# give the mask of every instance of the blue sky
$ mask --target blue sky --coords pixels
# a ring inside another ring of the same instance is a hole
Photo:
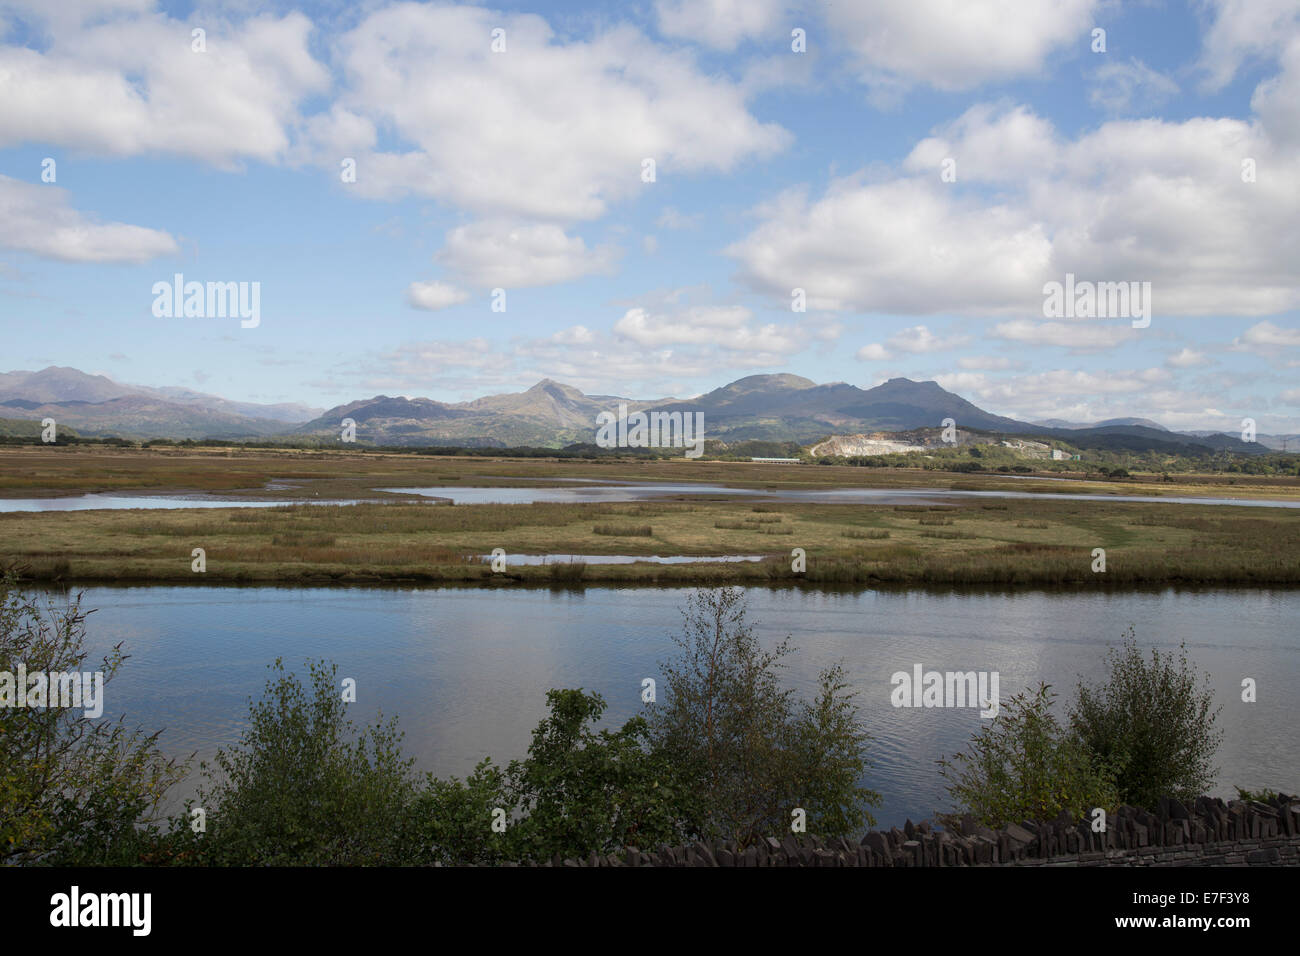
[[[1300,2],[1276,0],[1120,3],[1091,0],[786,3],[776,0],[616,3],[391,4],[152,3],[146,0],[0,1],[0,371],[68,365],[142,385],[181,385],[245,401],[303,401],[323,407],[384,392],[456,401],[556,379],[596,394],[689,396],[751,373],[781,372],[869,386],[894,376],[935,380],[991,411],[1023,418],[1145,416],[1172,427],[1236,429],[1249,416],[1266,432],[1300,431]],[[152,287],[178,273],[188,281],[259,282],[261,317],[255,329],[225,317],[157,318]],[[1069,273],[1087,282],[1151,282],[1152,319],[1044,317],[1043,286]],[[356,182],[342,182],[343,160],[356,160]],[[794,288],[804,289],[806,311],[791,311]],[[806,52],[792,51],[793,29],[805,31]],[[643,182],[643,159],[655,159],[655,181]],[[505,312],[491,310],[496,288],[505,289]],[[492,30],[504,30],[505,50],[492,51]],[[55,182],[41,180],[45,159],[54,159]]]

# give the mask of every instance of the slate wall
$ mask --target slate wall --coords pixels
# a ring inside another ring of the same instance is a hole
[[[1094,833],[1089,822],[1062,818],[1050,823],[1025,823],[996,830],[980,826],[969,815],[948,829],[939,829],[926,822],[867,833],[859,844],[846,839],[824,841],[815,836],[790,834],[781,839],[770,837],[742,851],[730,843],[706,843],[649,850],[629,846],[622,854],[592,855],[582,860],[551,860],[543,866],[867,866],[884,867],[959,866],[1300,866],[1300,797],[1281,795],[1267,803],[1200,797],[1190,805],[1166,798],[1155,813],[1124,806],[1109,818],[1106,833]]]

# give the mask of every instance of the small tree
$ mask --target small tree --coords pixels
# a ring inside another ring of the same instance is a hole
[[[1200,675],[1187,659],[1185,645],[1180,645],[1178,656],[1152,648],[1149,662],[1141,653],[1131,626],[1120,647],[1112,647],[1107,655],[1108,679],[1095,687],[1079,683],[1076,703],[1071,714],[1072,725],[1091,751],[1114,767],[1121,801],[1149,809],[1157,808],[1160,797],[1192,799],[1211,788],[1217,771],[1211,764],[1224,733],[1214,727],[1220,708],[1215,708],[1207,675]]]
[[[969,812],[987,826],[998,827],[1026,820],[1054,820],[1064,810],[1077,820],[1096,807],[1112,809],[1119,805],[1111,770],[1089,752],[1082,742],[1060,725],[1051,710],[1056,695],[1043,683],[1034,694],[1018,694],[1001,705],[999,716],[983,726],[972,738],[966,750],[951,758],[938,761],[949,792],[960,812]]]
[[[46,862],[65,866],[136,862],[137,822],[153,821],[168,787],[185,775],[186,767],[161,755],[155,735],[127,729],[122,720],[86,718],[83,710],[57,706],[38,708],[14,706],[16,700],[0,704],[0,863]],[[20,592],[16,573],[9,569],[0,578],[0,672],[10,676],[9,694],[25,693],[28,689],[15,686],[20,662],[29,674],[83,673],[90,656],[85,646],[85,617],[78,594],[62,609],[43,608],[33,596]],[[99,663],[105,691],[126,658],[118,643]]]
[[[408,809],[401,842],[400,861],[407,864],[490,865],[519,859],[514,847],[514,831],[507,826],[505,833],[493,829],[495,812],[499,809],[508,816],[513,805],[504,771],[485,758],[464,781],[454,777],[444,780],[430,774]]]
[[[249,725],[235,749],[217,751],[214,768],[204,764],[206,781],[197,801],[207,814],[207,833],[193,840],[199,861],[211,863],[293,865],[356,865],[384,862],[395,858],[406,808],[413,794],[410,759],[403,758],[395,720],[381,721],[360,733],[346,713],[334,664],[309,663],[310,691],[276,659],[262,699],[249,705]]]
[[[879,802],[879,794],[858,785],[868,766],[866,750],[870,738],[860,725],[857,711],[839,666],[822,673],[818,698],[810,704],[796,701],[791,690],[781,688],[779,678],[782,659],[792,651],[788,637],[766,652],[747,624],[742,590],[731,588],[693,594],[684,613],[684,632],[675,641],[682,652],[677,660],[663,665],[668,702],[653,707],[649,731],[654,750],[673,766],[681,782],[684,827],[693,836],[734,839],[742,847],[763,836],[787,832],[794,808],[805,809],[811,829],[828,837],[850,834],[873,822],[868,808]]]
[[[644,718],[634,717],[616,731],[591,729],[605,711],[605,701],[597,694],[589,695],[580,690],[550,690],[547,695],[551,713],[537,727],[526,759],[510,763],[508,774],[515,805],[523,818],[516,828],[514,845],[524,856],[535,859],[611,852],[630,845],[654,845],[676,841],[681,835],[674,771],[661,756],[648,750],[648,728]]]
[[[526,758],[511,762],[505,772],[484,760],[466,781],[430,779],[412,807],[405,855],[414,862],[437,861],[449,864],[485,864],[511,860],[542,860],[557,856],[575,858],[618,851],[629,845],[650,846],[675,842],[682,836],[672,769],[646,747],[646,721],[636,716],[617,730],[594,730],[606,707],[601,696],[571,689],[548,691],[549,714],[537,726]],[[493,828],[496,819],[505,824],[503,832]]]

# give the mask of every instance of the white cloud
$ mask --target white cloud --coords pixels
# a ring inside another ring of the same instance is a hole
[[[921,83],[945,91],[969,90],[980,85],[1040,72],[1048,58],[1070,48],[1086,51],[1096,0],[1037,0],[1031,3],[1009,0],[857,0],[851,3],[826,4],[825,13],[830,35],[846,44],[858,58],[859,76],[885,98]]]
[[[515,288],[556,284],[589,275],[610,272],[616,251],[608,246],[589,250],[580,236],[569,236],[557,225],[489,221],[458,227],[447,233],[444,248],[436,255],[435,259],[470,285],[483,288]]]
[[[935,377],[939,384],[962,395],[989,411],[1028,421],[1057,418],[1084,423],[1119,417],[1146,417],[1173,429],[1236,428],[1241,418],[1225,414],[1215,406],[1224,399],[1222,389],[1206,393],[1174,387],[1172,373],[1163,368],[1140,369],[1109,369],[1097,372],[1063,369],[994,379],[978,373],[957,373]]]
[[[1281,58],[1282,69],[1279,74],[1261,83],[1252,96],[1251,105],[1275,142],[1287,145],[1293,149],[1300,144],[1300,32],[1290,40]]]
[[[100,223],[88,218],[69,205],[67,191],[52,185],[26,183],[0,175],[0,245],[44,257],[68,262],[137,263],[179,252],[177,241],[166,232],[118,222]]]
[[[482,393],[481,389],[512,381],[514,363],[510,356],[501,352],[488,339],[478,337],[459,341],[428,341],[405,344],[360,363],[352,363],[335,370],[335,374],[355,381],[342,387],[337,382],[321,383],[321,387],[338,388],[363,388],[371,392],[423,396],[444,389],[469,388]]]
[[[1246,350],[1261,350],[1266,351],[1281,347],[1300,347],[1300,329],[1282,328],[1265,320],[1252,326],[1233,342],[1235,348]]]
[[[808,308],[909,313],[976,310],[1016,302],[1023,308],[1030,290],[1039,291],[1050,259],[1050,242],[1039,225],[1021,210],[952,199],[935,176],[933,180],[905,179],[863,184],[850,180],[835,181],[821,200],[810,203],[800,191],[789,191],[760,211],[764,221],[751,233],[725,251],[742,262],[742,273],[753,284],[788,302],[791,288],[805,288]]]
[[[935,335],[923,324],[898,331],[883,344],[872,344],[859,349],[857,357],[863,360],[882,360],[894,357],[895,353],[921,354],[952,349],[968,343],[969,339],[961,336]]]
[[[452,285],[435,280],[413,283],[408,287],[407,300],[413,307],[433,311],[440,310],[466,301],[469,297],[468,293]]]
[[[412,194],[440,199],[486,214],[563,222],[600,217],[611,203],[655,187],[641,181],[642,159],[654,158],[658,179],[703,171],[728,171],[745,158],[775,153],[791,140],[776,124],[758,122],[746,109],[744,91],[726,78],[700,71],[691,55],[651,42],[630,26],[614,27],[588,40],[561,40],[541,17],[471,8],[401,4],[374,12],[337,42],[346,85],[331,114],[310,125],[314,159],[333,170],[342,156],[358,158],[357,190],[363,195],[391,198]],[[506,30],[507,51],[493,54],[490,47],[492,28]],[[390,130],[392,145],[377,145],[377,129]]]
[[[954,159],[958,182],[970,181],[1017,184],[1053,168],[1059,163],[1064,146],[1051,123],[1023,105],[981,103],[971,107],[955,120],[937,129],[915,146],[902,165],[903,171],[929,177],[937,177],[945,159]]]
[[[1177,353],[1172,354],[1166,358],[1166,365],[1176,368],[1190,368],[1209,364],[1209,359],[1203,352],[1189,347],[1185,347]]]
[[[1177,83],[1160,72],[1153,70],[1138,59],[1131,59],[1127,62],[1111,60],[1105,62],[1093,73],[1094,83],[1088,97],[1093,106],[1115,114],[1146,113],[1161,105],[1180,91]]]
[[[933,335],[925,325],[919,325],[899,331],[887,341],[888,346],[895,350],[915,354],[946,350],[964,345],[970,340],[964,336]]]
[[[742,306],[690,306],[666,313],[652,313],[641,307],[629,309],[612,327],[616,335],[639,345],[664,347],[682,344],[714,346],[725,350],[763,353],[777,356],[788,355],[803,348],[802,338],[792,330],[782,329],[773,324],[756,327],[750,324],[752,313]]]
[[[1203,35],[1200,65],[1207,76],[1205,85],[1208,90],[1219,90],[1228,84],[1242,66],[1250,60],[1271,56],[1300,30],[1300,7],[1292,0],[1203,0],[1203,6],[1214,13],[1214,18]]]
[[[575,325],[560,331],[551,336],[551,341],[560,344],[581,345],[590,344],[596,340],[595,336],[587,327],[580,325]]]
[[[1022,367],[1023,363],[1005,357],[985,356],[966,356],[958,359],[957,363],[960,368],[968,370],[1004,370]]]
[[[280,17],[258,16],[236,26],[217,19],[205,19],[207,53],[191,51],[191,24],[156,14],[118,18],[88,26],[76,25],[81,15],[59,21],[46,51],[0,45],[0,148],[32,142],[121,156],[155,153],[177,154],[228,167],[245,157],[274,162],[289,149],[289,129],[304,98],[328,88],[328,72],[307,51],[311,22],[299,12]],[[95,5],[82,5],[81,13],[91,14]]]
[[[699,336],[688,342],[636,341],[658,329],[672,329],[674,316],[661,316],[646,324],[625,329],[633,334],[597,331],[574,325],[546,337],[513,339],[506,343],[478,338],[462,341],[431,341],[412,343],[335,370],[335,376],[351,383],[329,382],[331,390],[354,389],[416,395],[459,393],[461,398],[475,398],[494,391],[524,389],[544,378],[552,378],[588,392],[638,397],[693,394],[685,382],[698,381],[715,388],[719,376],[779,370],[783,356],[717,345],[724,336]],[[676,319],[702,321],[722,331],[746,327],[744,311],[726,306],[686,307]]]
[[[1151,281],[1154,319],[1174,315],[1268,315],[1300,306],[1300,276],[1295,272],[1292,237],[1300,206],[1300,152],[1278,147],[1262,122],[1201,118],[1178,122],[1116,119],[1071,141],[1061,141],[1051,125],[1022,109],[975,107],[919,144],[894,177],[880,171],[834,180],[820,199],[809,200],[804,190],[790,189],[756,210],[759,226],[726,251],[741,263],[740,276],[753,287],[785,300],[793,287],[805,288],[811,308],[916,314],[1014,315],[1041,311],[1043,283],[1069,274],[1095,281]],[[957,158],[958,183],[941,183],[938,164],[945,155]],[[1256,158],[1263,173],[1254,184],[1241,182],[1243,156]]]
[[[732,51],[743,40],[771,35],[773,39],[782,39],[777,33],[784,5],[781,0],[656,0],[655,7],[658,20],[659,31],[662,35],[705,45],[719,50]]]
[[[1078,352],[1099,351],[1113,348],[1135,337],[1135,332],[1130,325],[1103,324],[1091,321],[1081,322],[1064,322],[1018,319],[996,324],[990,334],[994,337],[1030,345],[1066,347]]]

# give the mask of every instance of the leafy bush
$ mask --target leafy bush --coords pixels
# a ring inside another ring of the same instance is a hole
[[[970,813],[988,827],[999,827],[1022,820],[1053,820],[1064,810],[1077,820],[1098,806],[1111,810],[1119,805],[1112,770],[1089,751],[1082,741],[1060,725],[1051,709],[1056,695],[1043,683],[1035,693],[1015,695],[1001,705],[999,715],[976,732],[965,751],[939,761],[948,791],[960,811]]]
[[[1235,787],[1239,799],[1253,802],[1266,803],[1270,803],[1278,798],[1278,792],[1268,789],[1254,791],[1238,786]]]
[[[809,829],[827,837],[846,835],[874,822],[868,808],[879,802],[879,795],[857,784],[868,766],[866,750],[870,738],[861,726],[841,669],[836,666],[820,674],[818,695],[813,702],[796,702],[792,691],[779,687],[779,669],[791,649],[788,637],[770,651],[763,650],[747,622],[742,590],[729,588],[694,594],[684,612],[684,631],[675,641],[681,652],[677,660],[663,664],[668,702],[652,706],[649,733],[653,748],[679,773],[685,830],[693,836],[731,839],[744,846],[763,836],[787,832],[794,808],[805,809]]]
[[[244,865],[360,865],[387,861],[397,854],[401,827],[414,792],[410,759],[402,758],[396,722],[390,719],[359,732],[347,715],[334,665],[309,663],[309,689],[277,659],[262,700],[250,703],[249,724],[235,749],[217,751],[214,768],[204,764],[205,781],[196,804],[206,811],[207,832],[194,838],[192,849],[198,862]]]
[[[674,842],[683,836],[679,821],[681,815],[673,769],[663,755],[650,751],[646,720],[635,716],[617,730],[592,730],[607,706],[601,696],[573,689],[548,691],[549,716],[537,726],[526,759],[511,762],[506,775],[518,821],[512,828],[512,848],[520,859],[587,856],[590,852],[608,853],[630,845],[652,845]]]
[[[28,690],[0,682],[0,863],[48,863],[58,865],[133,862],[140,846],[136,824],[151,824],[168,787],[184,775],[186,767],[164,757],[157,748],[157,733],[150,735],[104,718],[86,718],[83,709],[52,706],[41,708],[11,706],[3,697]],[[85,673],[89,654],[85,647],[85,618],[78,595],[61,610],[42,608],[32,596],[20,592],[16,573],[7,570],[0,578],[0,672],[13,676],[23,663],[29,676],[36,672]],[[118,643],[95,668],[103,673],[103,695],[126,658]]]
[[[1214,725],[1221,708],[1212,709],[1213,699],[1207,676],[1200,676],[1187,659],[1185,645],[1180,645],[1178,656],[1152,649],[1149,662],[1143,657],[1131,627],[1120,647],[1111,648],[1107,656],[1108,680],[1094,687],[1079,683],[1076,703],[1071,713],[1071,723],[1090,750],[1115,768],[1119,795],[1124,803],[1155,810],[1161,796],[1187,800],[1209,791],[1217,774],[1211,763],[1223,735]]]
[[[402,826],[400,862],[411,864],[490,865],[515,859],[506,835],[492,829],[494,811],[511,806],[504,772],[488,759],[480,762],[472,774],[463,781],[455,777],[444,781],[429,774],[426,782],[407,808]]]

